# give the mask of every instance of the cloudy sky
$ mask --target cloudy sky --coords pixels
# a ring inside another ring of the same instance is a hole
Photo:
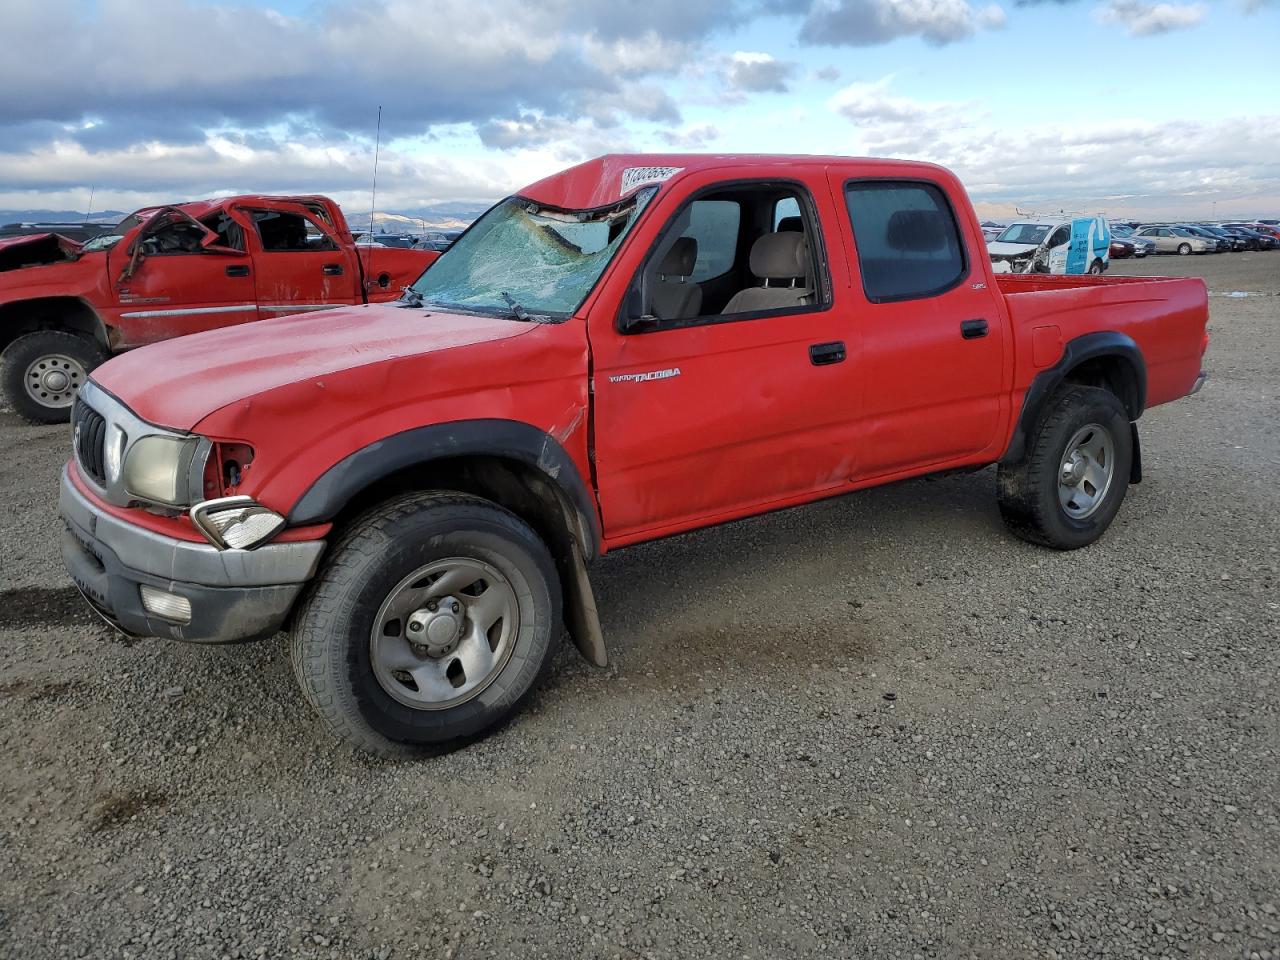
[[[0,10],[0,209],[83,209],[93,186],[96,208],[130,209],[163,200],[246,191],[329,192],[351,210],[367,209],[377,107],[384,107],[378,207],[403,210],[445,201],[490,200],[563,166],[606,151],[752,151],[896,156],[937,161],[957,169],[984,213],[1069,208],[1133,215],[1280,215],[1280,0],[605,0],[4,0]]]

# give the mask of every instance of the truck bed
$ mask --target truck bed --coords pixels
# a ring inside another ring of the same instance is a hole
[[[1136,342],[1146,363],[1148,408],[1187,395],[1200,372],[1207,341],[1205,330],[1208,313],[1207,290],[1200,278],[1166,278],[1028,275],[995,275],[996,284],[1008,309],[1017,357],[1014,388],[1017,398],[1026,390],[1035,374],[1056,362],[1061,353],[1061,345],[1082,334],[1108,329],[1128,335]]]

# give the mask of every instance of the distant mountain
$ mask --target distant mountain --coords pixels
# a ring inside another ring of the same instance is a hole
[[[15,223],[83,223],[86,219],[85,212],[79,211],[37,209],[39,210],[0,210],[0,225]],[[117,223],[126,216],[125,212],[109,210],[92,213],[88,222],[112,224]]]

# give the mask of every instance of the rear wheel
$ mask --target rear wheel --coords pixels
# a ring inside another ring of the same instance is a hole
[[[395,499],[358,519],[337,545],[301,607],[293,629],[292,660],[303,691],[332,733],[358,748],[385,756],[409,756],[470,739],[508,718],[547,671],[561,634],[560,587],[552,558],[544,544],[523,521],[490,501],[458,493],[427,493]]]
[[[1104,266],[1101,260],[1096,259],[1089,267],[1088,273],[1094,275],[1101,275],[1104,271]]]
[[[0,380],[5,398],[18,414],[32,423],[45,424],[67,422],[78,391],[94,368],[107,358],[107,353],[96,341],[85,335],[55,330],[42,330],[20,335],[4,350],[0,363]]]
[[[1093,542],[1104,533],[1116,515],[1127,491],[1133,454],[1131,428],[1125,408],[1112,392],[1095,387],[1068,386],[1052,398],[1021,460],[998,468],[998,498],[1003,519],[1016,535],[1031,542],[1063,550],[1079,548]]]
[[[1182,256],[1190,255],[1192,252],[1192,247],[1186,243],[1178,245],[1177,253]]]

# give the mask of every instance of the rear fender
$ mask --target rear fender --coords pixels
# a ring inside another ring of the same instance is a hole
[[[1008,464],[1021,460],[1044,412],[1047,402],[1064,383],[1070,382],[1073,372],[1079,371],[1092,361],[1107,358],[1115,358],[1126,363],[1129,374],[1121,398],[1131,423],[1139,419],[1145,407],[1147,388],[1146,365],[1139,347],[1131,337],[1116,331],[1101,331],[1083,335],[1067,342],[1057,363],[1036,375],[1024,395],[1022,408],[1010,442],[1000,462]],[[1133,429],[1135,442],[1135,469],[1139,479],[1141,474],[1136,425]]]

